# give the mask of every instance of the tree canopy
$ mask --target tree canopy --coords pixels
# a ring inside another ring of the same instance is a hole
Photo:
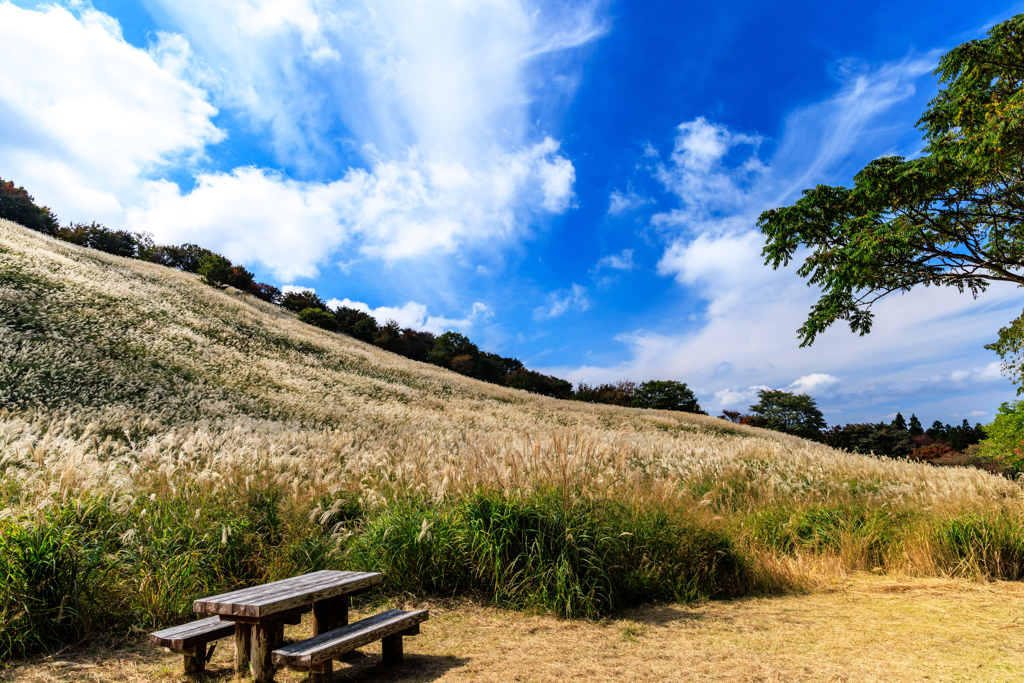
[[[798,332],[802,345],[808,345],[835,321],[846,320],[853,331],[865,334],[872,328],[872,303],[894,291],[908,291],[918,285],[945,285],[977,295],[991,282],[1004,281],[1024,285],[1024,181],[1024,14],[992,27],[987,38],[966,42],[942,57],[935,72],[940,78],[940,90],[917,124],[927,143],[922,157],[910,159],[892,156],[874,160],[855,176],[853,188],[820,185],[806,191],[794,205],[765,211],[757,223],[768,239],[762,255],[775,269],[793,260],[798,250],[810,250],[797,272],[812,285],[820,286],[823,292]]]
[[[780,390],[763,389],[758,392],[759,402],[749,407],[751,414],[762,420],[766,428],[814,440],[820,440],[822,431],[827,426],[822,413],[817,407],[815,400],[807,394],[794,394]]]
[[[667,381],[650,381],[642,383],[634,392],[631,403],[632,407],[656,409],[697,413],[704,413],[700,406],[696,397],[691,389],[684,383],[669,380]]]

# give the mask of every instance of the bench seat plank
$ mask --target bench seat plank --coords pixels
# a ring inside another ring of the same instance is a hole
[[[256,618],[264,618],[283,611],[310,605],[315,602],[363,590],[381,583],[381,574],[372,572],[348,572],[329,570],[323,570],[301,576],[201,599],[194,602],[194,611],[203,613]]]
[[[335,629],[306,640],[285,646],[273,651],[273,661],[275,665],[306,669],[310,668],[374,641],[406,631],[429,619],[428,610],[408,611],[394,609]]]
[[[195,621],[156,632],[150,634],[150,644],[179,651],[187,651],[193,649],[196,645],[223,638],[233,635],[235,630],[234,623],[222,621],[217,616]]]

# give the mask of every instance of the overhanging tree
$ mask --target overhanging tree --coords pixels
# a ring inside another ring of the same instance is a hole
[[[757,223],[768,239],[762,255],[775,268],[788,264],[801,249],[810,250],[797,272],[823,291],[798,333],[804,347],[836,321],[845,320],[853,332],[868,333],[872,324],[871,305],[889,293],[937,284],[977,294],[992,282],[1003,281],[1024,285],[1024,70],[1024,14],[993,27],[986,38],[963,43],[941,58],[936,74],[942,87],[918,123],[927,143],[924,156],[913,159],[886,157],[873,161],[855,176],[853,188],[821,186],[806,191],[794,205],[764,212]],[[1024,348],[1024,323],[1006,328],[994,348],[1005,359]]]

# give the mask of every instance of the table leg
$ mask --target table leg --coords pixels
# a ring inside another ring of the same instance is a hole
[[[253,625],[251,629],[251,649],[250,670],[255,683],[269,683],[273,680],[274,670],[272,664],[272,658],[273,644],[276,639],[277,623],[273,621],[262,621]]]
[[[313,635],[319,635],[333,628],[332,618],[335,616],[332,609],[334,600],[328,599],[313,603],[312,617]],[[333,673],[333,660],[323,662],[321,671],[311,671],[309,679],[310,683],[330,683]]]
[[[332,628],[338,628],[348,624],[348,615],[350,603],[350,597],[347,595],[342,595],[332,599],[331,610]]]
[[[236,622],[235,627],[235,661],[236,673],[244,673],[249,671],[250,665],[251,641],[251,628],[249,624]]]

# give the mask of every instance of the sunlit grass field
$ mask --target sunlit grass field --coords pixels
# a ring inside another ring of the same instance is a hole
[[[383,571],[387,591],[429,597],[469,594],[491,603],[576,617],[600,617],[649,600],[678,601],[807,590],[821,573],[859,569],[915,575],[1019,579],[1024,573],[1024,521],[1019,484],[975,469],[946,468],[840,452],[810,442],[709,417],[560,401],[480,382],[303,324],[288,312],[238,293],[215,290],[189,274],[76,247],[0,222],[0,659],[53,648],[99,633],[122,634],[188,619],[194,598],[324,567]]]

